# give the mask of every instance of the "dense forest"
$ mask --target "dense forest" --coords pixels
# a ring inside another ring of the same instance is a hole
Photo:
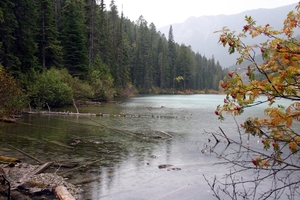
[[[0,59],[1,69],[8,76],[12,76],[21,87],[31,105],[40,106],[48,105],[55,106],[65,105],[79,99],[107,99],[117,96],[129,95],[133,92],[146,93],[173,93],[189,91],[199,91],[218,90],[220,81],[225,73],[219,63],[213,57],[208,59],[203,55],[193,52],[190,46],[176,43],[173,34],[172,26],[170,26],[168,37],[158,31],[153,23],[149,24],[142,16],[134,22],[125,17],[123,13],[119,12],[114,0],[110,1],[108,6],[103,0],[0,0]]]

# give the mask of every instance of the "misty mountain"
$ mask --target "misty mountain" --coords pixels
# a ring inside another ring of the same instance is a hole
[[[283,22],[289,12],[295,9],[296,4],[293,4],[272,9],[258,9],[246,11],[238,14],[230,15],[203,16],[199,17],[191,17],[182,23],[172,24],[174,40],[180,44],[190,45],[195,52],[198,52],[207,57],[213,57],[219,61],[222,67],[226,68],[236,63],[237,54],[229,55],[227,49],[218,44],[220,34],[213,32],[220,30],[225,26],[232,30],[239,32],[241,32],[246,23],[245,16],[251,16],[256,21],[256,25],[263,25],[270,24],[271,27],[275,29],[281,29],[283,26]],[[246,38],[244,42],[249,45],[254,44],[258,44],[261,42],[266,41],[266,37],[261,36],[254,39],[251,37]],[[170,26],[166,26],[159,29],[160,32],[168,36]]]

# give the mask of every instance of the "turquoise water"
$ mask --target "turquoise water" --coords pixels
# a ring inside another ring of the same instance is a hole
[[[1,153],[19,157],[24,162],[35,163],[37,162],[12,149],[8,144],[20,149],[44,161],[74,161],[82,165],[93,162],[94,163],[80,170],[64,174],[71,182],[76,182],[90,178],[96,178],[95,181],[80,184],[84,191],[82,196],[86,199],[204,199],[214,199],[211,191],[203,177],[211,178],[215,175],[221,177],[230,170],[228,165],[214,165],[224,160],[219,157],[225,152],[231,152],[234,145],[226,150],[227,143],[224,139],[214,148],[215,142],[210,133],[220,133],[219,126],[229,136],[238,139],[237,128],[242,121],[251,115],[260,115],[264,106],[260,106],[246,110],[244,115],[235,119],[230,116],[223,122],[218,121],[214,111],[217,105],[223,103],[224,95],[148,95],[132,98],[122,99],[109,103],[105,103],[92,107],[79,107],[79,112],[105,114],[101,116],[85,116],[24,115],[20,122],[25,124],[2,124],[0,128],[2,132],[0,136],[1,141],[0,148]],[[48,170],[62,172],[67,169],[52,168]],[[164,164],[173,165],[167,168],[158,168]],[[70,107],[62,110],[74,112],[74,108]],[[257,145],[255,139],[252,145]]]

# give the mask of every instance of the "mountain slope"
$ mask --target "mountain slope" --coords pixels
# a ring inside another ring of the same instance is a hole
[[[246,11],[238,14],[230,15],[205,16],[197,17],[192,17],[188,18],[185,22],[172,25],[173,29],[173,33],[175,41],[180,44],[183,43],[186,45],[190,45],[195,52],[198,52],[207,57],[214,56],[220,63],[222,67],[227,67],[235,64],[237,55],[229,55],[226,48],[224,48],[218,44],[219,34],[214,32],[221,29],[225,26],[232,30],[236,30],[238,32],[242,31],[243,27],[246,23],[244,19],[246,15],[251,16],[255,20],[257,25],[263,25],[268,24],[275,29],[279,29],[283,27],[283,22],[289,12],[295,9],[296,4],[292,4],[290,5],[272,9],[259,9]],[[260,37],[253,39],[248,37],[245,41],[246,44],[250,44],[264,42],[267,38],[265,37]],[[170,26],[166,26],[159,29],[159,31],[167,36]]]

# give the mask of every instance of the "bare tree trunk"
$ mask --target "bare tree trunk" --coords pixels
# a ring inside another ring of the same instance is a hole
[[[73,100],[73,104],[76,110],[77,114],[79,114],[78,106],[77,108],[74,98]]]

